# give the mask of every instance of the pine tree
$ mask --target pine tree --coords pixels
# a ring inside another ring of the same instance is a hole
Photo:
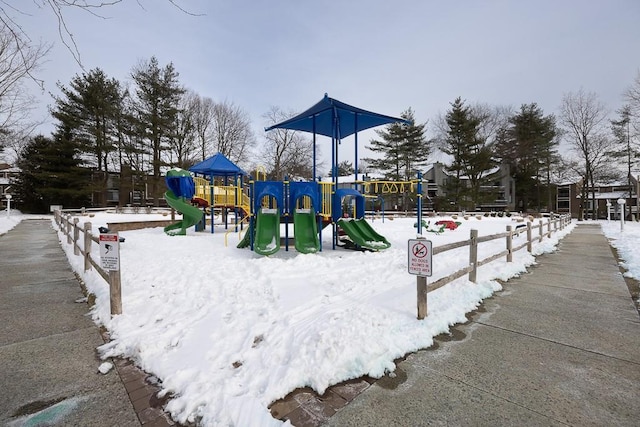
[[[363,159],[369,164],[371,169],[377,170],[384,174],[385,179],[393,181],[409,181],[416,178],[418,172],[427,164],[431,149],[431,145],[425,136],[426,123],[416,124],[413,110],[410,108],[401,114],[402,118],[410,122],[410,124],[398,123],[392,123],[382,130],[375,131],[380,138],[379,140],[371,140],[369,149],[376,153],[380,153],[383,157]],[[408,192],[399,195],[398,201],[404,209],[408,210]]]
[[[143,62],[133,70],[132,77],[136,85],[136,98],[133,104],[134,113],[137,123],[138,136],[145,144],[152,157],[151,166],[153,177],[151,185],[151,192],[157,206],[160,193],[162,158],[163,153],[177,133],[177,118],[179,110],[179,101],[185,90],[179,83],[178,79],[179,75],[171,63],[160,69],[157,58],[153,57],[147,62]]]
[[[100,195],[97,205],[103,205],[106,201],[102,199],[106,189],[109,171],[120,170],[121,162],[115,165],[113,155],[117,148],[119,119],[123,105],[124,94],[118,80],[107,77],[101,69],[97,68],[85,74],[74,76],[68,88],[59,83],[57,84],[63,96],[55,97],[55,105],[51,112],[52,116],[58,120],[57,127],[59,133],[67,135],[69,139],[73,139],[86,163],[96,171],[94,182],[96,193]]]
[[[628,105],[617,111],[620,115],[620,120],[611,120],[611,127],[616,148],[608,153],[614,161],[618,161],[622,160],[625,164],[626,170],[629,196],[633,195],[632,170],[640,161],[640,150],[637,145],[633,144],[631,136],[631,107]]]
[[[91,166],[102,172],[109,172],[109,158],[115,149],[114,143],[117,137],[117,119],[122,107],[123,93],[118,80],[108,78],[101,69],[97,68],[85,74],[73,78],[68,88],[58,82],[58,87],[64,96],[54,97],[55,105],[51,112],[52,116],[58,120],[58,129],[65,129],[77,143],[81,151],[89,155],[88,161]]]
[[[522,210],[532,209],[541,210],[545,198],[543,192],[547,195],[546,203],[550,206],[550,174],[553,167],[557,162],[557,156],[556,152],[558,143],[556,137],[557,133],[554,115],[544,116],[542,109],[535,103],[522,105],[518,113],[509,118],[509,123],[507,128],[503,130],[502,136],[496,145],[496,151],[501,160],[509,164],[515,181],[516,195],[516,206]]]
[[[426,165],[431,151],[431,146],[424,136],[426,123],[416,125],[413,111],[410,107],[400,116],[411,124],[392,123],[383,130],[375,130],[381,140],[371,140],[369,149],[374,152],[382,154],[383,158],[369,158],[364,160],[370,163],[370,167],[379,171],[384,174],[386,179],[398,181],[404,181],[414,179],[418,171]]]
[[[41,135],[33,138],[22,150],[16,165],[22,170],[16,181],[17,197],[23,209],[30,212],[47,213],[49,206],[53,204],[69,207],[79,207],[86,206],[90,201],[90,188],[87,184],[90,179],[90,171],[82,166],[78,146],[70,140],[71,131],[57,133],[52,140]]]
[[[447,132],[441,150],[453,158],[451,164],[445,168],[451,174],[445,189],[449,200],[459,209],[473,209],[487,199],[493,196],[482,192],[481,187],[487,183],[487,176],[496,165],[493,154],[493,145],[484,138],[480,136],[479,129],[481,122],[479,118],[474,115],[470,107],[465,105],[463,100],[459,96],[451,105],[451,109],[446,115]]]

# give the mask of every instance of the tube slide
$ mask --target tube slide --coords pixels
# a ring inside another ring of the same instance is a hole
[[[362,248],[368,249],[374,251],[385,249],[392,245],[382,236],[375,231],[367,221],[364,219],[338,219],[337,225],[343,229],[347,235],[354,243]]]
[[[320,245],[315,212],[313,208],[309,209],[295,209],[293,213],[294,233],[294,240],[296,250],[301,253],[314,253],[320,251]]]
[[[257,214],[254,247],[255,252],[262,255],[270,255],[276,253],[280,248],[280,224],[279,211],[275,209],[260,208]]]
[[[170,190],[167,190],[164,195],[165,199],[170,207],[182,214],[182,220],[168,226],[164,227],[164,232],[170,235],[186,235],[186,229],[196,224],[202,220],[204,213],[198,208],[182,200],[182,198],[178,197]]]

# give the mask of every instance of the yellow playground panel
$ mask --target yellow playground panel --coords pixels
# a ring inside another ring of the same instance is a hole
[[[199,177],[194,177],[195,191],[194,197],[197,197],[207,201],[211,207],[237,207],[241,208],[248,214],[250,214],[250,203],[249,196],[243,190],[240,178],[235,185],[212,185],[207,179]],[[213,203],[212,199],[213,194]]]

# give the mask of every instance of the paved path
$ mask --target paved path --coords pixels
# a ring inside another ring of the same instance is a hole
[[[87,303],[75,302],[83,297],[80,286],[70,268],[49,220],[25,220],[0,238],[0,397],[0,425],[19,426],[23,425],[106,426],[140,426],[141,422],[117,369],[105,375],[98,373],[97,368],[101,363],[96,354],[96,347],[103,343],[99,330],[87,315]],[[146,418],[145,425],[168,425],[164,420]],[[127,371],[126,362],[119,361],[119,370]]]
[[[450,338],[439,340],[436,348],[412,354],[399,364],[395,373],[376,382],[328,420],[327,426],[424,426],[439,425],[462,426],[640,426],[640,318],[605,237],[598,226],[579,225],[559,244],[559,251],[538,258],[539,263],[526,274],[505,284],[503,292],[484,302],[482,309],[471,317],[469,322],[455,328]]]

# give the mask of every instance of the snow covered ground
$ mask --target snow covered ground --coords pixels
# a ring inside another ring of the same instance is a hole
[[[322,253],[305,254],[282,250],[269,258],[257,255],[246,249],[237,249],[238,235],[232,232],[225,248],[223,226],[214,233],[197,233],[191,228],[186,236],[166,236],[160,228],[121,232],[127,241],[121,245],[121,265],[123,314],[110,319],[108,285],[94,272],[83,273],[81,257],[74,256],[70,245],[63,244],[73,268],[81,274],[89,290],[98,296],[91,313],[95,321],[108,329],[113,340],[98,349],[103,357],[125,356],[161,380],[163,391],[173,396],[166,409],[180,422],[199,420],[205,425],[281,425],[269,414],[268,405],[296,388],[309,385],[321,394],[330,385],[367,374],[375,378],[395,369],[394,359],[432,344],[434,336],[448,331],[450,326],[466,321],[465,314],[477,308],[481,301],[502,288],[495,279],[505,280],[524,272],[536,259],[523,249],[515,253],[512,264],[502,258],[479,268],[477,285],[462,278],[428,294],[428,318],[416,320],[416,278],[407,273],[407,239],[416,238],[415,219],[374,220],[371,225],[391,242],[391,248],[377,253],[331,249],[330,228],[325,229]],[[458,230],[424,234],[436,246],[469,238],[470,229],[477,229],[480,236],[504,231],[506,225],[516,225],[510,218],[464,219]],[[632,252],[640,234],[639,223],[626,223],[624,233],[619,233],[619,223],[603,224],[603,228],[624,259],[630,274],[640,278],[640,258]],[[467,265],[468,247],[434,255],[431,282]],[[140,220],[144,215],[104,214],[79,219],[92,221],[94,231],[108,222]],[[541,243],[534,243],[534,254],[552,251],[559,240],[573,228],[575,223]],[[503,238],[479,245],[480,259],[505,249]],[[7,223],[0,212],[0,234],[14,223]],[[94,245],[93,256],[99,258],[98,245]],[[524,241],[521,235],[513,246]]]

